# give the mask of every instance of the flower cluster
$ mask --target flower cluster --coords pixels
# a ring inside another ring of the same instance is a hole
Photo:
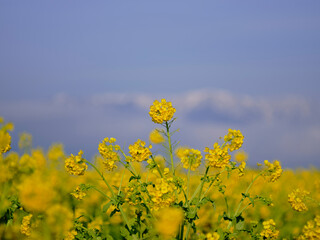
[[[164,207],[168,207],[174,202],[176,198],[175,199],[174,191],[177,189],[174,183],[172,181],[174,180],[171,178],[166,178],[168,179],[162,178],[158,178],[155,184],[153,185],[148,185],[147,189],[151,197],[152,202],[154,211]]]
[[[239,172],[239,174],[238,174],[240,177],[244,175],[244,170],[246,166],[246,162],[244,161],[242,161],[238,168]]]
[[[176,150],[176,154],[183,164],[183,167],[187,169],[191,168],[189,169],[193,171],[194,171],[200,166],[202,157],[201,153],[199,150],[188,148],[181,147]]]
[[[240,130],[236,130],[228,129],[228,134],[224,137],[224,141],[226,142],[228,147],[231,152],[238,149],[242,147],[244,137],[243,136]]]
[[[150,106],[150,110],[149,114],[151,117],[153,122],[160,124],[161,124],[164,122],[171,120],[176,110],[176,109],[172,107],[172,103],[170,102],[166,102],[166,100],[162,98],[160,103],[158,100],[156,100],[152,103],[154,104]]]
[[[31,231],[30,226],[31,228],[31,224],[30,222],[33,215],[31,214],[28,215],[24,217],[23,218],[22,223],[20,228],[20,232],[24,235],[26,236],[30,236],[31,235]]]
[[[164,142],[165,140],[163,136],[159,131],[158,129],[154,129],[150,134],[149,136],[149,140],[154,144],[159,144]]]
[[[279,230],[276,230],[275,225],[275,223],[273,219],[269,219],[271,220],[264,221],[263,224],[263,230],[260,234],[263,239],[277,239],[279,234]]]
[[[242,163],[240,162],[247,161],[248,157],[248,155],[245,151],[241,150],[239,151],[238,151],[234,154],[234,158],[236,161]]]
[[[87,195],[80,186],[77,186],[75,190],[71,193],[72,196],[79,200],[81,200]]]
[[[86,160],[82,158],[83,152],[81,149],[76,157],[72,153],[70,157],[65,160],[65,167],[66,171],[72,175],[83,175],[87,169],[87,167],[88,167],[84,161]]]
[[[118,167],[115,164],[115,162],[119,161],[120,158],[117,152],[116,151],[120,150],[120,146],[118,145],[114,145],[112,144],[116,142],[116,139],[114,138],[106,138],[101,142],[103,143],[99,143],[98,150],[101,155],[104,159],[103,163],[105,167],[109,172]],[[106,144],[109,143],[109,145]]]
[[[315,239],[320,239],[320,215],[318,215],[312,220],[308,221],[306,225],[303,228],[303,233],[298,238],[298,240]]]
[[[218,143],[214,143],[213,148],[214,149],[205,148],[204,152],[207,152],[206,156],[205,154],[205,158],[208,162],[208,164],[210,167],[219,168],[223,168],[227,165],[228,165],[230,158],[231,160],[231,156],[228,152],[228,146],[221,147]]]
[[[8,131],[12,131],[14,127],[15,126],[11,123],[8,123],[4,124],[4,120],[1,116],[0,118],[0,124],[3,126],[0,126],[0,154],[3,153],[8,152],[11,148],[11,137]]]
[[[216,232],[212,233],[210,233],[206,234],[206,239],[209,240],[219,240],[220,239],[220,235]]]
[[[294,210],[299,212],[303,211],[307,211],[308,209],[304,202],[303,202],[306,196],[310,193],[304,190],[297,189],[288,195],[288,201],[291,205],[291,206]]]
[[[281,175],[283,171],[282,169],[279,161],[275,160],[274,163],[271,163],[267,160],[265,160],[264,163],[267,167],[268,168],[265,174],[263,175],[268,177],[268,181],[271,182],[275,182]]]
[[[11,137],[8,132],[0,130],[0,154],[3,153],[8,152],[11,148]]]
[[[145,147],[146,143],[143,141],[139,139],[132,145],[129,145],[129,152],[132,157],[127,159],[129,161],[134,161],[141,162],[148,159],[152,153],[151,152],[150,150],[152,147],[150,144],[149,148]]]

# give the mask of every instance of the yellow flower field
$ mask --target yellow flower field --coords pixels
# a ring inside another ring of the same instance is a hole
[[[102,239],[175,239],[179,240],[196,239],[320,239],[320,173],[318,169],[300,170],[283,170],[278,160],[263,160],[257,163],[257,168],[246,168],[246,162],[248,155],[240,149],[245,138],[239,129],[226,129],[226,135],[210,146],[205,146],[201,149],[193,149],[192,147],[180,146],[172,141],[172,135],[175,134],[178,123],[174,117],[176,110],[171,102],[155,100],[150,108],[149,114],[156,127],[151,131],[149,139],[139,139],[125,148],[118,145],[115,138],[108,136],[99,143],[96,156],[90,160],[83,158],[83,153],[80,148],[78,154],[65,155],[63,144],[54,144],[47,150],[32,148],[32,136],[26,133],[21,135],[19,143],[20,153],[11,151],[11,133],[14,124],[0,120],[0,239]],[[163,150],[161,155],[152,153],[153,145]]]

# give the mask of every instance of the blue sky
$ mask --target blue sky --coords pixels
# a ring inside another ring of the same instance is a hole
[[[27,131],[33,134],[35,145],[46,147],[52,142],[61,141],[66,145],[66,150],[70,153],[82,148],[90,155],[95,154],[98,142],[110,134],[129,144],[138,137],[145,138],[154,126],[148,118],[148,108],[154,99],[165,97],[177,102],[177,112],[181,126],[181,136],[188,145],[203,148],[212,143],[230,127],[242,129],[247,135],[247,142],[244,146],[249,153],[252,164],[265,159],[279,159],[284,165],[293,167],[315,165],[319,167],[320,121],[320,98],[318,94],[320,87],[320,1],[283,1],[97,1],[93,2],[83,1],[0,1],[0,82],[0,114],[16,125],[16,137],[19,131]]]

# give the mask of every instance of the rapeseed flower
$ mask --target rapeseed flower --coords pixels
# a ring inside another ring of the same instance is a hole
[[[0,154],[3,153],[8,152],[11,148],[11,137],[9,133],[5,131],[0,130]]]
[[[213,232],[215,233],[210,233],[206,234],[206,240],[219,240],[220,236],[217,232]]]
[[[22,223],[20,228],[20,232],[24,235],[29,237],[31,234],[31,219],[33,215],[31,214],[28,215],[24,217],[23,216]]]
[[[83,152],[81,149],[76,157],[73,154],[65,160],[65,167],[66,171],[72,175],[83,175],[87,169],[88,166],[86,165],[85,160],[86,159],[82,158]]]
[[[129,152],[132,157],[133,158],[127,158],[127,161],[132,161],[141,162],[148,159],[151,155],[152,154],[150,150],[152,147],[153,146],[149,145],[149,148],[145,147],[146,143],[143,141],[139,139],[132,145],[129,145]]]
[[[304,202],[306,196],[310,193],[304,190],[297,189],[288,195],[288,201],[291,205],[291,206],[294,210],[299,212],[303,211],[307,211],[308,209]]]
[[[80,186],[77,186],[75,190],[71,193],[72,196],[79,200],[81,200],[87,195]]]
[[[173,178],[159,178],[155,181],[157,182],[153,185],[149,185],[147,188],[148,192],[151,197],[153,208],[153,210],[157,210],[161,208],[168,207],[176,200],[174,192],[177,188],[173,182]]]
[[[119,161],[120,158],[117,152],[119,149],[120,151],[120,147],[121,146],[112,144],[116,142],[116,139],[114,138],[106,138],[99,144],[98,148],[99,152],[103,158],[103,163],[105,167],[108,171],[112,171],[118,167],[114,164]]]
[[[241,151],[237,151],[234,156],[234,158],[236,161],[242,163],[240,162],[247,161],[248,157],[248,155],[245,151],[239,150]]]
[[[159,144],[164,142],[165,140],[163,136],[159,131],[158,129],[154,129],[149,135],[149,140],[154,144]]]
[[[223,168],[227,165],[228,165],[230,158],[231,160],[231,156],[228,152],[228,146],[225,145],[225,146],[221,148],[218,143],[214,143],[213,148],[214,149],[205,148],[204,152],[208,152],[207,153],[205,156],[205,158],[208,162],[208,166],[216,168]]]
[[[158,233],[165,239],[171,238],[178,232],[179,228],[184,216],[182,209],[178,208],[169,207],[161,209],[157,214],[158,216],[156,223],[155,221],[155,226]]]
[[[264,239],[277,239],[279,235],[279,231],[275,228],[276,225],[273,219],[269,219],[271,220],[264,221],[263,224],[263,230],[260,234],[260,236]]]
[[[234,130],[230,129],[229,128],[228,133],[224,138],[224,141],[228,144],[226,144],[231,152],[238,149],[242,147],[244,137],[241,132],[240,130]]]
[[[280,162],[276,160],[272,163],[271,163],[267,160],[265,160],[264,163],[267,167],[267,170],[265,174],[264,172],[264,176],[268,177],[268,181],[270,182],[274,182],[278,179],[279,179],[283,171],[281,167]]]
[[[185,169],[189,169],[190,167],[190,170],[194,171],[200,166],[202,157],[201,152],[198,150],[189,148],[181,147],[177,149],[175,153],[176,153],[177,157],[180,159],[183,164],[183,166]]]
[[[153,122],[160,124],[161,124],[164,122],[166,122],[172,119],[176,109],[172,107],[172,103],[171,102],[167,102],[165,99],[161,99],[161,103],[157,100],[156,100],[152,103],[154,104],[150,106],[150,110],[149,114],[151,117]]]
[[[317,215],[314,219],[307,222],[307,223],[303,228],[303,233],[298,238],[298,240],[306,240],[308,239],[313,240],[320,239],[320,215]]]

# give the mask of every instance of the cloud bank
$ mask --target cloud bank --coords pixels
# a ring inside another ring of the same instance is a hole
[[[313,166],[320,167],[320,102],[312,101],[300,96],[284,96],[280,98],[258,97],[237,94],[222,90],[197,90],[178,94],[166,94],[162,95],[106,93],[77,98],[62,93],[49,100],[35,100],[0,103],[0,115],[4,116],[6,120],[14,122],[16,127],[13,141],[17,141],[18,133],[26,131],[32,134],[34,138],[34,145],[46,148],[53,142],[64,142],[67,153],[76,153],[79,149],[83,149],[88,157],[96,153],[98,144],[104,137],[116,137],[122,145],[128,146],[139,138],[147,140],[149,131],[158,126],[152,122],[148,114],[150,106],[155,99],[165,98],[171,101],[177,110],[176,114],[177,120],[174,127],[181,130],[174,136],[182,145],[186,145],[203,150],[206,146],[211,147],[220,136],[224,136],[229,128],[241,130],[246,138],[243,147],[250,155],[249,164],[253,165],[266,159],[270,160],[279,159],[285,167],[306,167]]]

